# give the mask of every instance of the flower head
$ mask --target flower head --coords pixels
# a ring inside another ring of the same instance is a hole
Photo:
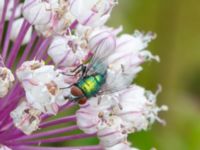
[[[166,106],[156,106],[156,99],[158,92],[154,94],[135,84],[132,84],[133,79],[142,68],[140,65],[146,61],[154,59],[159,60],[158,56],[154,56],[146,49],[150,41],[155,38],[155,35],[150,33],[144,34],[137,31],[132,35],[126,34],[118,35],[122,30],[122,28],[115,29],[104,25],[110,16],[112,9],[119,3],[115,0],[73,0],[26,0],[22,3],[18,0],[0,1],[0,14],[1,18],[0,25],[0,43],[1,47],[0,58],[0,150],[41,150],[60,149],[71,150],[75,149],[86,150],[100,149],[111,150],[135,150],[127,140],[129,134],[145,130],[156,121],[163,122],[158,116],[158,113],[163,110],[167,110]],[[98,137],[99,141],[99,145],[55,148],[56,147],[43,147],[43,145],[71,140],[90,138],[91,137]],[[80,105],[75,114],[62,117],[55,117],[59,112],[66,111],[77,104],[78,101]],[[70,136],[69,132],[79,130],[83,131],[80,133],[72,133]]]

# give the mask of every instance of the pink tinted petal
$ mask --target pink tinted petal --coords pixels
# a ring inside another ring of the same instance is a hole
[[[50,4],[44,1],[43,2],[39,0],[26,0],[23,7],[23,14],[26,19],[32,24],[37,25],[47,24],[49,23],[52,16],[52,13],[50,8]]]
[[[86,108],[87,109],[82,108],[80,109],[76,112],[77,124],[81,130],[82,130],[86,133],[90,134],[98,132],[97,131],[97,127],[100,122],[100,118],[98,116],[98,112],[94,109],[90,107]]]

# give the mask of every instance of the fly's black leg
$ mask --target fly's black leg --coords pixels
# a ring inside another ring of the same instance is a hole
[[[77,71],[78,69],[83,67],[85,65],[81,64],[80,65],[75,68],[76,69],[71,70],[72,73]]]
[[[61,73],[64,75],[69,76],[75,76],[82,72],[81,77],[85,76],[86,74],[86,66],[85,66],[82,64],[78,66],[74,69],[70,71],[74,74]]]
[[[82,73],[81,78],[85,77],[87,74],[87,67],[83,65],[81,71],[82,69]]]
[[[75,74],[69,74],[62,72],[61,73],[62,75],[69,76],[75,76]]]

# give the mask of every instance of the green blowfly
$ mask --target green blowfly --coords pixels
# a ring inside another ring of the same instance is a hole
[[[71,101],[77,102],[80,104],[85,104],[88,99],[95,96],[99,95],[103,95],[115,92],[127,87],[125,86],[128,84],[123,84],[123,83],[127,82],[126,74],[124,73],[123,75],[123,66],[120,68],[122,68],[122,72],[118,74],[114,74],[113,83],[114,85],[116,82],[116,86],[113,86],[113,88],[107,88],[111,86],[106,84],[108,72],[108,57],[114,52],[107,50],[97,49],[93,54],[92,58],[91,59],[88,64],[82,64],[77,67],[74,70],[70,71],[74,74],[69,76],[71,76],[79,74],[81,74],[79,78],[76,83],[72,84],[69,88],[71,88],[71,93],[70,95],[65,97],[65,99],[69,99]],[[117,83],[118,80],[121,83]],[[130,82],[131,84],[131,81],[127,81]]]

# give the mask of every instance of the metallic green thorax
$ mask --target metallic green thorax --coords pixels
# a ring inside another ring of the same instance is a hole
[[[77,86],[81,89],[86,97],[89,98],[96,95],[99,91],[101,88],[101,87],[105,82],[105,75],[98,74],[94,74],[96,75],[87,76],[82,79],[79,80],[76,85]]]

